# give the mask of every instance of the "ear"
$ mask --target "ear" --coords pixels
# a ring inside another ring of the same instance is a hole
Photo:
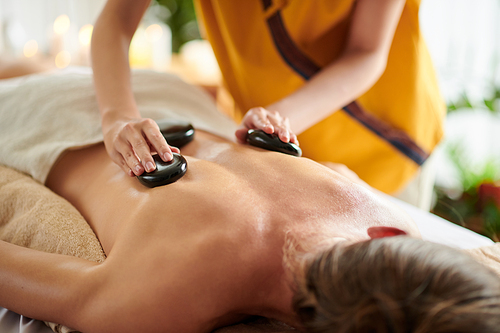
[[[399,228],[383,226],[374,226],[376,227],[371,227],[366,230],[368,234],[371,239],[389,237],[403,235],[407,235],[407,233]]]

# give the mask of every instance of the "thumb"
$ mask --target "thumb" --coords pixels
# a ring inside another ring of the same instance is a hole
[[[237,137],[238,142],[242,143],[246,143],[246,141],[248,133],[248,129],[244,127],[237,129],[235,133],[236,139]]]

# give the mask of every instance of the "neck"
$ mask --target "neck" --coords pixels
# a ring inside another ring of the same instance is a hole
[[[296,328],[297,320],[292,308],[293,288],[293,283],[290,277],[290,274],[286,274],[284,270],[275,283],[270,283],[268,287],[263,289],[259,296],[260,298],[260,305],[256,311],[252,311],[252,315],[259,316],[279,321]]]
[[[272,322],[276,321],[296,328],[298,323],[292,310],[292,300],[293,294],[291,286],[283,270],[280,274],[276,274],[265,276],[261,278],[254,276],[251,283],[253,286],[248,283],[246,285],[248,293],[239,299],[240,305],[235,307],[229,312],[213,320],[210,326],[212,330],[223,327],[240,323],[252,321],[252,318],[259,317],[263,317]],[[245,306],[241,307],[242,303]]]

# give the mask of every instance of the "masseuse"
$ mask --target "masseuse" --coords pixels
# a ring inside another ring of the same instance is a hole
[[[243,119],[243,126],[261,128],[269,133],[276,132],[283,141],[298,142],[294,133],[298,133],[304,155],[318,161],[327,161],[345,164],[376,189],[393,194],[401,190],[414,177],[442,136],[441,128],[444,109],[428,54],[418,28],[419,0],[368,0],[274,1],[270,0],[228,1],[196,0],[197,9],[220,65],[225,81],[237,105],[236,118]],[[109,0],[95,26],[92,46],[93,66],[107,152],[130,175],[153,169],[150,147],[166,160],[170,159],[171,148],[163,141],[155,124],[140,117],[130,90],[127,50],[140,20],[151,0]],[[245,130],[238,132],[238,138],[244,139]],[[414,204],[426,206],[418,197]]]

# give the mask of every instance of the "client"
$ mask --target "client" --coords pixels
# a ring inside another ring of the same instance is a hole
[[[313,161],[237,144],[198,126],[194,140],[181,149],[190,167],[184,177],[171,185],[148,188],[126,175],[108,156],[102,143],[85,146],[88,141],[70,138],[71,144],[46,167],[40,155],[35,159],[43,171],[36,178],[73,204],[83,215],[98,237],[107,256],[104,263],[99,264],[68,256],[44,253],[0,242],[0,306],[37,319],[61,323],[84,332],[207,332],[256,316],[272,318],[307,332],[500,332],[500,282],[495,274],[466,255],[444,247],[419,240],[419,231],[409,217],[368,189]],[[21,150],[30,141],[47,155],[50,147],[59,152],[61,146],[49,139],[58,126],[46,121],[45,136],[30,139],[29,126],[23,130],[26,135],[14,138]],[[78,117],[79,101],[65,102],[62,110],[52,103],[59,98],[52,93],[50,112],[54,112],[52,122]],[[69,87],[82,100],[82,91],[91,90],[90,76],[84,79],[66,76],[59,79],[58,87]],[[98,110],[93,108],[86,123],[78,122],[75,127],[98,127]],[[58,78],[48,76],[34,81],[46,88]],[[0,156],[0,163],[9,164],[8,154],[16,152],[9,151]],[[29,96],[43,113],[43,103]],[[3,131],[10,125],[1,113]],[[30,117],[36,117],[36,111],[26,110]],[[21,158],[11,163],[21,166]]]

